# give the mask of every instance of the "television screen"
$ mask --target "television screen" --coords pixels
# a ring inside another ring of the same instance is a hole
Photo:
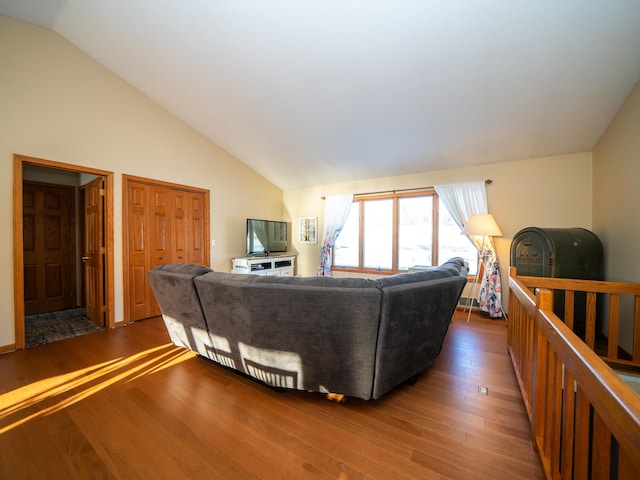
[[[287,222],[253,219],[247,219],[246,232],[246,255],[268,255],[275,252],[287,252]]]

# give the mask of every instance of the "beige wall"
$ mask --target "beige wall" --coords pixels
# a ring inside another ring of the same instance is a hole
[[[211,248],[212,266],[218,270],[230,270],[230,258],[244,254],[245,218],[250,217],[283,218],[282,191],[173,116],[50,30],[37,27],[0,16],[0,166],[0,269],[3,273],[0,291],[0,347],[14,344],[12,230],[12,169],[14,153],[115,172],[115,320],[123,320],[122,265],[122,207],[121,176],[128,174],[209,189],[211,193],[211,238],[217,245]]]
[[[503,286],[506,292],[511,239],[521,229],[528,226],[549,227],[580,227],[591,229],[592,206],[591,199],[592,171],[592,157],[590,153],[575,154],[490,164],[482,166],[454,169],[317,187],[284,192],[285,218],[294,224],[293,248],[298,254],[298,273],[304,275],[314,275],[318,266],[320,242],[316,245],[301,244],[297,242],[297,218],[317,215],[319,219],[319,230],[323,227],[323,196],[345,193],[358,193],[430,186],[451,183],[492,179],[493,183],[487,186],[488,206],[505,236],[494,239],[502,268]]]
[[[594,184],[593,189],[593,230],[602,239],[605,252],[605,272],[606,280],[640,283],[640,216],[637,210],[640,203],[640,188],[638,184],[640,177],[640,82],[635,87],[616,115],[594,150],[593,157]],[[627,350],[631,350],[633,308],[630,301],[621,305],[621,317],[623,324],[620,330],[621,346]]]
[[[637,212],[637,208],[640,204],[640,97],[640,82],[634,88],[594,149],[593,158],[594,183],[593,188],[593,225],[595,233],[601,238],[605,247],[605,266],[607,279],[614,281],[640,282],[640,249],[638,243],[640,236],[640,217]]]
[[[121,174],[129,174],[210,189],[211,211],[212,267],[227,271],[232,257],[243,254],[245,217],[282,218],[292,223],[292,250],[299,254],[297,274],[315,275],[320,246],[297,243],[297,218],[317,215],[321,232],[324,203],[320,197],[335,194],[411,188],[492,178],[493,184],[487,187],[489,206],[505,236],[495,239],[505,278],[511,240],[517,231],[527,226],[558,227],[583,227],[595,230],[605,245],[608,279],[637,281],[640,261],[633,239],[637,239],[640,225],[631,211],[640,196],[634,182],[640,172],[638,132],[640,109],[640,93],[637,86],[592,154],[586,153],[532,159],[323,186],[283,192],[180,121],[51,31],[0,16],[0,98],[3,109],[0,121],[0,215],[0,269],[5,272],[0,289],[0,347],[13,343],[13,306],[12,259],[12,155],[16,153],[115,172],[115,212],[116,322],[122,319],[122,285]]]

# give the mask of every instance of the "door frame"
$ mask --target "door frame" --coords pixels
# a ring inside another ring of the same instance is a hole
[[[113,172],[88,167],[69,164],[22,155],[13,154],[13,247],[14,315],[15,349],[25,349],[24,298],[24,271],[23,242],[23,164],[29,164],[80,173],[84,173],[103,176],[105,180],[104,188],[105,192],[104,226],[105,244],[105,259],[104,264],[105,272],[105,287],[106,327],[111,328],[115,327],[114,314],[114,177]]]

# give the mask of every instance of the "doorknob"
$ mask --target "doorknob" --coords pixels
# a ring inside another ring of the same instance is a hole
[[[90,258],[87,256],[82,256],[81,259],[83,263],[87,263],[85,262]]]

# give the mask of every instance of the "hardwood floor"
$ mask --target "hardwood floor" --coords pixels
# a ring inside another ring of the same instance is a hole
[[[322,395],[303,392],[278,393],[171,345],[161,319],[144,320],[129,326],[0,355],[0,478],[209,479],[458,479],[543,479],[544,473],[529,440],[529,426],[507,353],[505,323],[473,315],[469,326],[465,314],[457,313],[435,365],[420,376],[414,385],[402,385],[376,401],[347,400],[340,404],[328,400]],[[488,387],[488,395],[479,394],[479,385]]]

